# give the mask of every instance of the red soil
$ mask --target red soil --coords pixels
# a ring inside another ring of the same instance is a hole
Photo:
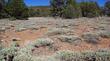
[[[58,49],[56,50],[65,50],[78,51],[91,50],[95,50],[99,49],[108,48],[110,49],[110,38],[100,38],[100,40],[99,44],[94,45],[96,44],[91,44],[84,42],[84,41],[77,45],[72,45],[68,43],[59,41],[58,39],[53,38],[55,42],[54,46]],[[20,41],[19,42],[21,46],[27,45],[26,44],[31,42],[32,41],[36,40],[38,38],[43,37],[44,34],[48,31],[47,28],[42,28],[38,30],[27,30],[20,32],[16,32],[12,30],[8,31],[5,32],[5,36],[4,40],[6,43],[6,45],[10,45],[9,44],[13,37],[14,38],[20,38]],[[79,25],[75,28],[78,28],[74,30],[77,31],[75,34],[80,36],[81,35],[85,32],[92,31],[93,31],[93,29],[88,27],[88,26],[80,24],[81,25]],[[48,47],[39,47],[41,48],[36,48],[35,52],[32,53],[39,53],[39,55],[49,55],[55,52],[56,51],[52,51],[48,49],[46,48]]]
[[[16,32],[12,30],[8,31],[5,32],[5,36],[4,41],[9,44],[10,42],[10,40],[11,42],[13,38],[19,38],[21,40],[17,42],[21,43],[19,44],[22,45],[22,46],[27,44],[28,43],[37,39],[38,38],[42,37],[43,35],[47,30],[46,28],[41,28],[43,29],[35,30],[27,30],[20,32]]]

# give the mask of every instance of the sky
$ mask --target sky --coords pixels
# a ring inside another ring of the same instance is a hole
[[[104,5],[106,1],[107,0],[97,0],[97,2],[100,6],[104,6]]]
[[[50,1],[51,0],[24,0],[26,4],[26,5],[31,6],[48,6]],[[104,6],[106,0],[96,0],[97,2],[100,6]]]
[[[48,6],[50,2],[50,0],[24,0],[26,4],[26,5],[31,6]]]

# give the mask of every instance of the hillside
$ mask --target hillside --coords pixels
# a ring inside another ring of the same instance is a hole
[[[31,13],[30,16],[35,17],[46,17],[50,16],[50,7],[48,6],[31,6],[33,7],[29,7]]]
[[[2,41],[5,46],[5,47],[9,47],[13,41],[17,43],[20,48],[32,48],[32,55],[34,55],[36,57],[42,57],[41,60],[43,61],[43,59],[45,60],[49,56],[53,55],[57,52],[62,51],[82,52],[87,51],[100,51],[98,50],[105,51],[110,50],[110,18],[106,17],[96,18],[84,18],[86,17],[75,19],[66,19],[56,18],[56,19],[49,17],[31,17],[33,18],[29,18],[29,20],[22,20],[10,21],[7,19],[1,19],[0,22],[0,27],[1,35],[0,33],[1,43]],[[89,60],[85,60],[83,61],[87,61]],[[40,58],[39,59],[38,61],[40,61],[40,59]],[[31,47],[34,46],[34,48]],[[53,59],[52,61],[54,61]],[[61,59],[60,61],[62,61]],[[71,61],[70,59],[69,61]],[[108,59],[107,61],[109,61]]]

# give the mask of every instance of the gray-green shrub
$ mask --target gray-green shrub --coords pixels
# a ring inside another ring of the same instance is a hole
[[[49,29],[49,30],[46,34],[46,35],[51,36],[62,35],[66,35],[64,34],[69,35],[73,32],[69,29],[61,28],[51,28],[53,29]]]
[[[19,51],[19,47],[17,47],[15,43],[11,43],[13,44],[9,47],[4,48],[1,50],[0,51],[0,61],[12,61],[17,54],[18,49]]]
[[[59,35],[61,36],[56,37],[63,42],[67,42],[71,44],[78,44],[82,42],[80,41],[82,41],[80,37],[78,36],[70,35],[72,36],[64,35]]]
[[[104,38],[110,38],[110,31],[108,30],[102,30],[104,31],[100,31],[98,32],[101,37]]]
[[[96,51],[88,51],[80,52],[66,51],[58,51],[58,52],[54,54],[54,57],[59,60],[62,61],[110,61],[110,51],[98,52],[100,51],[94,52]]]
[[[100,40],[99,35],[91,32],[87,32],[83,34],[82,37],[84,40],[85,41],[89,43],[97,44]]]
[[[51,46],[54,42],[52,39],[48,38],[39,38],[41,39],[37,39],[34,43],[33,41],[32,46],[36,47],[43,46]]]

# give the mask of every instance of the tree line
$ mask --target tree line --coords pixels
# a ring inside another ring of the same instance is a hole
[[[46,12],[45,10],[39,11],[41,10],[36,10],[36,11],[27,6],[24,2],[24,0],[0,0],[0,18],[8,18],[23,19],[28,19],[28,17],[37,16],[44,16],[44,15],[44,14],[42,15],[40,14],[44,13],[46,13],[45,15],[45,16],[60,17],[63,18],[74,18],[83,17],[87,17],[91,18],[91,17],[106,16],[110,16],[110,1],[106,1],[105,5],[103,6],[105,7],[100,7],[97,2],[93,1],[94,0],[90,0],[84,1],[86,0],[81,0],[79,3],[78,0],[50,0],[50,5],[48,10],[47,13]]]
[[[0,0],[0,18],[9,18],[22,19],[27,19],[29,16],[29,10],[27,6],[26,5],[23,0]]]
[[[100,7],[96,1],[90,0],[85,1],[83,0],[79,2],[76,2],[79,0],[51,0],[50,5],[51,3],[51,10],[52,16],[58,16],[64,18],[72,18],[83,17],[87,17],[91,18],[92,17],[104,16],[107,15],[105,16],[110,16],[110,1],[106,1],[106,5],[105,3],[104,7]]]

